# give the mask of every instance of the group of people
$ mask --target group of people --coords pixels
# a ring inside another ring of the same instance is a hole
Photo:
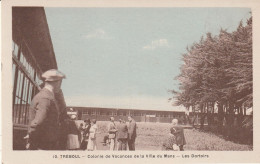
[[[78,127],[78,124],[76,120],[76,115],[71,115],[69,119],[66,120],[64,126],[64,130],[67,132],[66,137],[67,135],[66,149],[69,150],[85,150],[92,151],[97,150],[97,145],[96,136],[98,127],[97,127],[95,119],[89,120],[91,119],[87,119],[84,121],[84,125],[82,122]],[[129,122],[128,127],[124,120],[120,119],[118,125],[116,125],[114,121],[114,117],[110,117],[110,121],[108,125],[107,133],[104,137],[103,144],[104,146],[109,145],[109,149],[113,151],[114,150],[127,150],[127,144],[130,151],[131,150],[135,150],[136,127],[136,123],[135,122],[131,116],[128,117]]]
[[[130,151],[134,151],[135,149],[135,140],[137,135],[136,134],[136,123],[134,119],[130,116],[128,118],[129,124],[128,122],[128,127],[125,121],[121,119],[119,119],[119,123],[117,126],[115,123],[114,117],[110,117],[110,122],[108,125],[108,131],[107,135],[104,136],[104,142],[103,140],[104,145],[108,144],[111,151],[118,150],[127,150],[127,144]]]
[[[26,149],[33,150],[91,150],[96,150],[97,148],[96,138],[97,130],[96,119],[90,120],[88,119],[78,126],[75,121],[76,115],[67,116],[66,104],[61,88],[62,80],[66,77],[63,73],[55,69],[51,69],[42,74],[42,77],[44,81],[44,87],[34,97],[29,108],[29,121],[28,132],[24,139],[26,139]],[[114,117],[111,117],[107,130],[107,134],[104,138],[104,145],[108,144],[110,150],[127,150],[127,146],[130,151],[135,150],[136,128],[136,122],[130,115],[128,118],[128,126],[124,120],[119,120],[119,124],[117,126],[115,123]],[[169,136],[167,138],[163,143],[163,150],[176,150],[176,146],[179,150],[183,150],[183,146],[186,143],[182,127],[178,125],[178,120],[174,119],[172,122],[173,126],[171,127]]]
[[[67,136],[66,149],[69,150],[87,150],[91,151],[96,150],[97,145],[96,142],[96,136],[97,128],[96,121],[95,119],[89,120],[91,119],[88,119],[84,121],[85,125],[84,126],[82,122],[78,127],[76,122],[75,120],[76,116],[77,115],[71,115],[71,119],[68,121],[67,122]]]

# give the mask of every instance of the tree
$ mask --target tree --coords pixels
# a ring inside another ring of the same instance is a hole
[[[180,82],[179,91],[172,91],[173,97],[176,101],[176,105],[182,105],[188,108],[192,106],[199,106],[199,110],[202,116],[202,124],[204,121],[203,116],[207,115],[209,124],[213,123],[213,112],[218,113],[218,122],[219,120],[218,128],[221,129],[225,119],[228,125],[233,126],[235,112],[241,115],[245,115],[246,109],[253,106],[253,85],[252,62],[252,16],[247,22],[246,26],[243,26],[241,21],[236,31],[230,33],[225,30],[221,29],[218,36],[213,36],[208,32],[205,38],[202,37],[200,41],[187,48],[187,52],[182,56],[183,64],[180,69],[180,74],[175,78]],[[216,103],[218,106],[217,110],[214,109]]]

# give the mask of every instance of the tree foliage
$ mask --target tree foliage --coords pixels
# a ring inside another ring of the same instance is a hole
[[[218,36],[213,36],[208,32],[206,38],[201,38],[200,43],[194,43],[191,47],[187,48],[187,53],[183,54],[183,64],[181,67],[181,74],[176,78],[180,83],[179,92],[173,91],[175,100],[177,98],[177,105],[183,105],[187,107],[201,103],[212,102],[220,102],[223,104],[234,104],[235,108],[227,107],[231,105],[226,105],[226,106],[231,114],[237,106],[252,107],[253,99],[252,93],[253,89],[252,60],[252,17],[247,22],[246,26],[243,26],[241,22],[236,31],[229,33],[222,29]]]
[[[240,117],[246,115],[246,109],[253,107],[253,80],[252,65],[253,61],[252,54],[252,16],[247,22],[244,27],[241,21],[235,32],[228,32],[225,30],[221,29],[219,35],[215,36],[208,32],[205,38],[202,37],[200,41],[187,48],[187,52],[182,56],[183,64],[180,69],[180,74],[175,78],[180,82],[179,91],[172,91],[176,105],[183,105],[188,109],[192,107],[193,114],[200,113],[200,123],[202,130],[204,125],[204,120],[207,116],[207,121],[209,125],[213,124],[215,120],[215,116],[217,113],[218,130],[223,129],[223,125],[226,124],[229,128],[227,135],[236,135],[236,133],[232,134],[231,129],[234,129],[235,123],[241,128],[245,117]],[[217,109],[215,107],[217,103]]]

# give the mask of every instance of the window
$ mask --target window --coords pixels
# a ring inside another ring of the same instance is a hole
[[[91,109],[91,115],[95,115],[95,109]]]
[[[19,46],[15,43],[13,41],[13,56],[12,72],[13,96],[13,123],[27,125],[28,123],[29,107],[31,103],[31,101],[33,97],[37,91],[38,86],[35,83],[35,81],[34,76],[36,68],[32,67],[37,64],[34,63],[30,60],[28,60],[28,54],[25,55],[25,52],[19,51],[18,52]]]
[[[14,42],[12,42],[13,54],[13,55],[17,57],[18,55],[18,49],[19,49],[17,44]]]
[[[105,110],[101,110],[100,113],[102,116],[105,116],[110,114]]]
[[[113,111],[109,111],[109,116],[113,116]]]
[[[14,100],[14,123],[18,123],[27,124],[28,120],[27,120],[29,104],[31,103],[33,87],[34,87],[32,83],[21,70],[18,70],[17,80],[16,89]]]
[[[12,81],[13,79],[12,84],[14,85],[15,76],[16,68],[17,68],[15,64],[13,64],[12,67]]]
[[[121,116],[126,116],[126,111],[120,111],[119,114]]]
[[[39,78],[40,76],[37,72],[36,79],[35,80],[37,84],[41,84],[42,82],[43,81]]]
[[[96,111],[96,115],[100,115],[100,110],[97,109]]]
[[[81,113],[88,115],[91,113],[87,110],[83,110],[83,112]]]

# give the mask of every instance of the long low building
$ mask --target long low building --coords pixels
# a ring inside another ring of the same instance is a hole
[[[108,108],[87,107],[74,107],[72,106],[67,109],[69,115],[72,114],[77,114],[78,119],[80,120],[84,120],[88,118],[92,119],[96,119],[98,121],[108,121],[111,116],[112,118],[112,116],[117,120],[121,119],[126,120],[128,116],[132,116],[137,122],[154,122],[169,123],[171,122],[173,118],[177,118],[181,124],[185,124],[185,112],[181,111],[171,111],[151,110],[128,109]]]

